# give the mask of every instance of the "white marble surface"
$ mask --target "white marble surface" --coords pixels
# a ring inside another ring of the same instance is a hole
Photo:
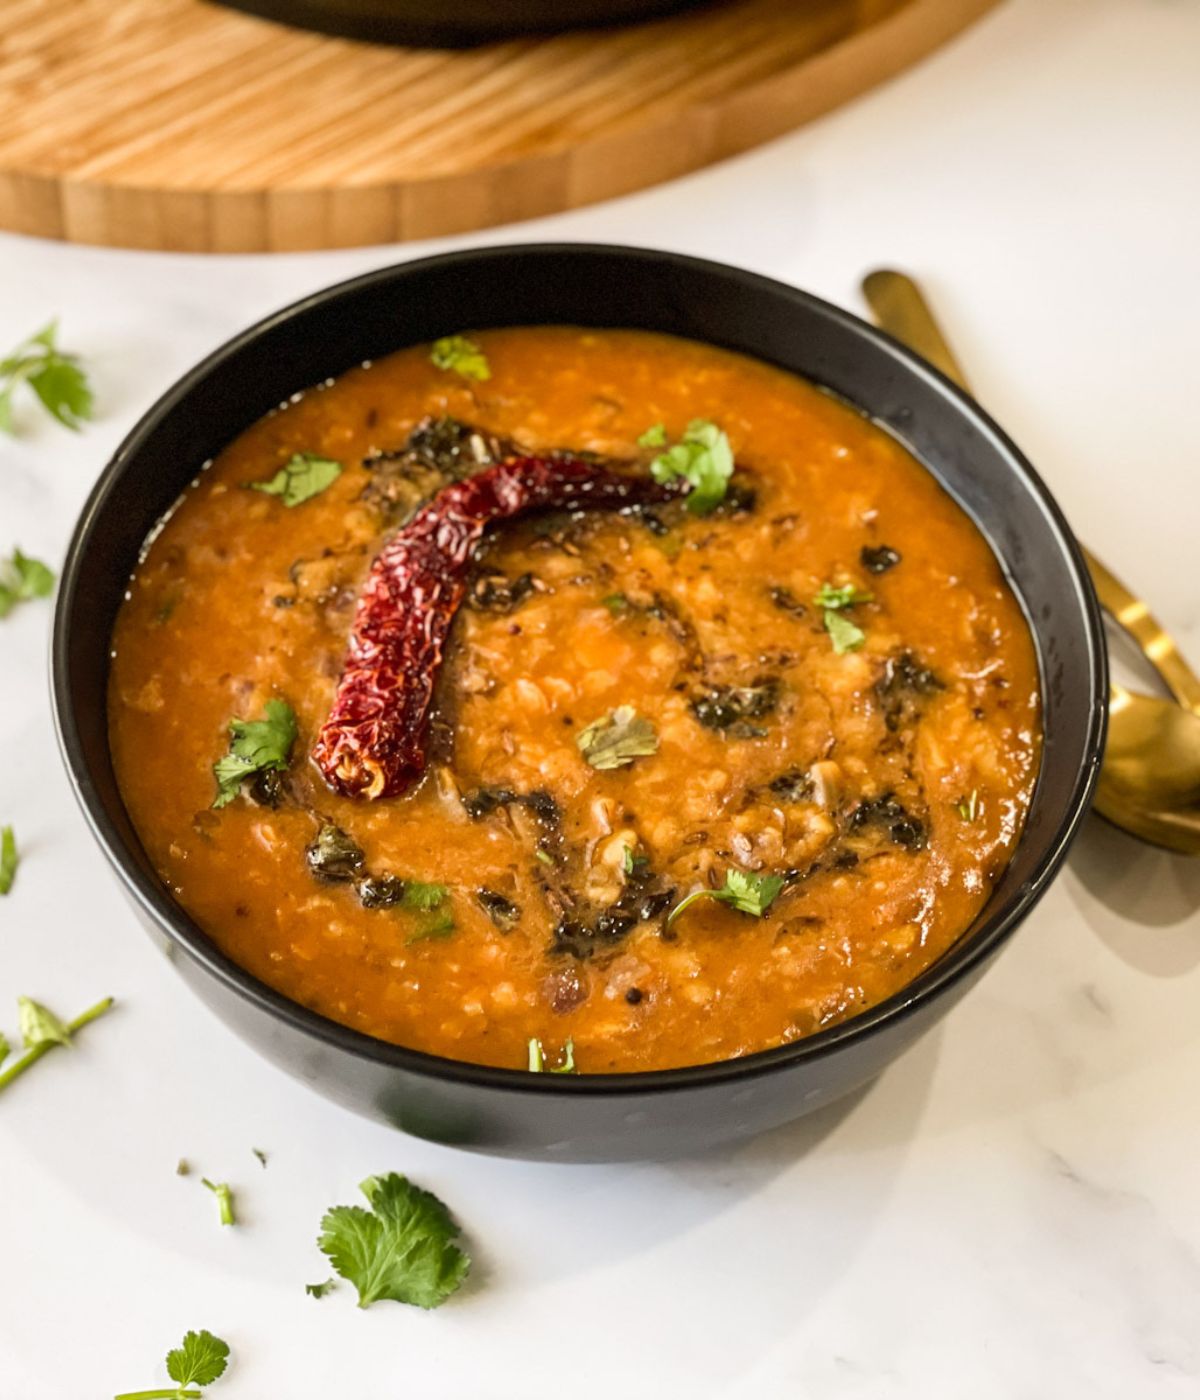
[[[679,1394],[737,1400],[860,1398],[1180,1397],[1200,1394],[1200,865],[1148,851],[1091,821],[1062,878],[983,983],[941,1027],[856,1100],[711,1160],[625,1167],[546,1167],[489,1161],[405,1139],[326,1104],[259,1061],[194,1001],[133,923],[67,792],[50,728],[45,681],[45,606],[0,623],[0,819],[16,822],[26,855],[13,896],[0,902],[0,1026],[14,1031],[13,996],[26,991],[70,1015],[111,991],[121,1008],[4,1095],[0,1108],[0,1397],[4,1400],[96,1400],[156,1382],[162,1353],[189,1326],[208,1326],[232,1342],[237,1362],[213,1400],[376,1400],[444,1394],[518,1400]],[[1200,661],[1198,327],[1200,323],[1200,6],[1193,0],[1015,0],[904,79],[770,148],[663,189],[566,217],[488,235],[489,242],[550,236],[674,246],[763,270],[855,307],[859,274],[880,262],[905,265],[927,279],[982,397],[1035,459],[1084,538],[1147,594]],[[433,246],[258,259],[203,259],[99,251],[0,237],[0,342],[14,341],[54,312],[94,370],[100,417],[78,439],[46,423],[0,445],[0,540],[59,561],[77,507],[111,449],[156,395],[203,353],[256,316],[323,284]],[[473,1237],[478,1267],[468,1291],[436,1315],[388,1305],[359,1313],[346,1289],[315,1303],[302,1286],[328,1273],[312,1242],[324,1206],[351,1199],[362,1175],[393,1168],[410,1173],[450,1201]],[[244,1225],[224,1232],[198,1180],[173,1174],[179,1155],[237,1187]]]

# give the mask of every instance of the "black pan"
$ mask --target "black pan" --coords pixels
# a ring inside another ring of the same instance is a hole
[[[1059,869],[1089,803],[1103,748],[1107,675],[1099,612],[1078,548],[1053,498],[1021,453],[969,397],[888,337],[847,313],[790,287],[734,268],[663,252],[586,245],[544,245],[459,252],[383,269],[308,297],[242,333],[181,379],[136,425],[92,491],[71,543],[57,600],[53,644],[53,697],[63,758],[87,820],[141,919],[195,992],[259,1052],[327,1096],[414,1134],[487,1152],[560,1160],[620,1159],[683,1152],[770,1128],[829,1102],[868,1081],[948,1011],[1030,913]],[[694,338],[771,361],[828,387],[902,439],[973,518],[989,540],[1028,616],[1039,654],[1044,698],[1045,755],[1024,835],[984,911],[955,947],[899,994],[847,1022],[790,1045],[730,1062],[644,1074],[553,1076],[461,1064],[374,1040],[292,1003],[227,959],[170,896],[142,849],[116,788],[104,718],[110,633],[126,584],[147,534],[206,460],[293,392],[401,347],[467,328],[548,323],[645,328]]]

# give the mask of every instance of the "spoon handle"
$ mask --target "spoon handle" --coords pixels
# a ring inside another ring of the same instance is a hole
[[[917,282],[903,273],[880,269],[866,275],[861,288],[878,324],[964,389],[970,390],[967,379],[942,333]],[[1131,636],[1179,703],[1200,714],[1200,680],[1182,657],[1173,639],[1155,619],[1146,604],[1132,593],[1084,546],[1083,553],[1101,606]]]

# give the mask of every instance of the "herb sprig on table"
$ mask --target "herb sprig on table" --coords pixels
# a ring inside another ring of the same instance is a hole
[[[49,596],[53,590],[55,578],[53,571],[41,561],[26,555],[18,548],[14,548],[12,555],[8,559],[0,560],[0,618],[7,616],[18,603]]]
[[[5,1069],[0,1070],[0,1091],[7,1086],[56,1046],[69,1046],[75,1033],[94,1020],[106,1013],[115,1003],[112,997],[105,998],[69,1022],[63,1023],[55,1014],[39,1003],[27,997],[18,997],[19,1023],[24,1049],[24,1053]],[[3,1040],[5,1054],[0,1056],[1,1063],[8,1053],[8,1042]]]
[[[116,1396],[113,1400],[201,1400],[201,1387],[207,1387],[220,1378],[227,1368],[230,1349],[227,1343],[206,1330],[187,1332],[179,1346],[167,1352],[166,1367],[169,1377],[178,1384],[172,1388],[159,1388],[126,1393]]]
[[[82,422],[92,417],[93,397],[87,378],[76,355],[60,350],[57,345],[57,321],[52,322],[22,343],[9,355],[0,361],[0,431],[14,434],[13,401],[20,386],[26,384],[49,414],[68,429],[77,430]]]
[[[470,1268],[470,1257],[456,1242],[460,1229],[440,1199],[394,1172],[362,1181],[360,1188],[370,1207],[336,1206],[325,1212],[317,1245],[330,1260],[335,1272],[356,1287],[360,1308],[386,1299],[430,1309],[440,1305],[461,1286]]]
[[[0,828],[0,896],[8,894],[12,888],[19,863],[19,856],[14,829],[10,824]]]

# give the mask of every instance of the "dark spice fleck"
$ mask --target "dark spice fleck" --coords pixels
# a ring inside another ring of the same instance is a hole
[[[877,575],[886,572],[901,562],[902,556],[898,551],[886,545],[864,546],[860,552],[860,560],[863,566],[870,572]]]
[[[632,1005],[638,1005],[643,999],[643,993],[636,987],[632,987],[627,990],[625,997],[626,1002]]]
[[[521,910],[517,905],[498,892],[484,887],[476,892],[477,901],[487,914],[493,923],[501,932],[508,933],[515,927],[520,918]]]
[[[796,596],[787,586],[773,585],[768,589],[771,602],[779,609],[797,617],[803,616],[807,611],[807,605]]]
[[[789,802],[801,802],[811,798],[814,791],[812,780],[806,772],[799,770],[789,770],[772,780],[768,785],[771,792]]]
[[[512,580],[501,574],[489,574],[477,578],[470,587],[466,601],[467,605],[477,610],[499,614],[510,614],[529,596],[539,590],[539,584],[532,573],[526,572]]]

